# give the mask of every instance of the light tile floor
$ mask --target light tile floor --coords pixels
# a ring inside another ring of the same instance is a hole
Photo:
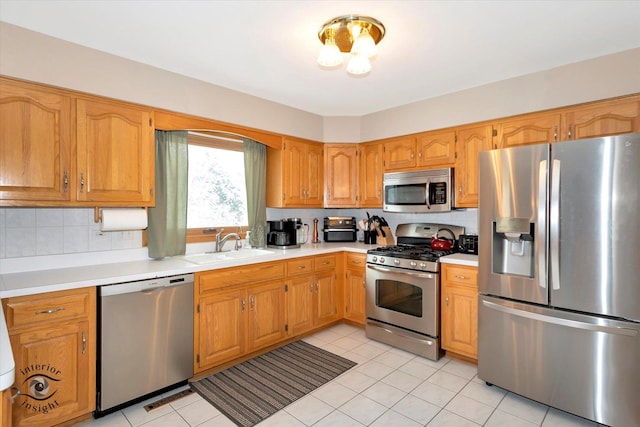
[[[541,426],[545,427],[594,426],[598,424],[546,406],[495,387],[490,387],[477,378],[475,365],[446,357],[435,362],[366,338],[364,330],[345,324],[341,324],[317,333],[304,340],[310,343],[359,363],[355,367],[280,411],[261,423],[260,427],[295,427],[312,426],[323,427],[372,426],[376,427],[451,426],[510,426]],[[84,424],[89,427],[179,427],[184,426],[223,427],[236,425],[195,393],[147,413],[142,406],[160,398],[160,396]]]

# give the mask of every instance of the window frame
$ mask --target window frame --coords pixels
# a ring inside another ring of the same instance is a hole
[[[201,146],[211,148],[223,149],[233,151],[243,152],[243,146],[240,137],[235,135],[224,132],[196,131],[189,131],[188,136],[188,144]],[[222,238],[231,233],[236,233],[240,235],[241,239],[245,239],[248,228],[248,224],[244,224],[240,226],[236,225],[223,225],[215,227],[197,228],[187,228],[186,243],[191,243],[214,242],[218,230],[223,230]]]

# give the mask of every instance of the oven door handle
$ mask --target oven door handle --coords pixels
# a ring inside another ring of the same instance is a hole
[[[430,273],[416,273],[408,271],[402,271],[397,269],[385,268],[373,265],[367,265],[367,269],[368,268],[375,271],[389,273],[394,273],[406,275],[414,277],[432,279],[434,276]]]

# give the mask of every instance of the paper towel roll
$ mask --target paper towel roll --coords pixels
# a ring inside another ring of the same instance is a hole
[[[111,208],[109,209],[102,209],[101,221],[100,226],[101,231],[115,231],[138,230],[147,228],[147,213],[145,209],[141,208]]]

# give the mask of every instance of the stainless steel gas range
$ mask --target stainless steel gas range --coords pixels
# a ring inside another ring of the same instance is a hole
[[[370,338],[434,360],[440,358],[440,311],[439,307],[440,291],[440,257],[457,252],[456,242],[465,231],[464,227],[451,225],[428,223],[399,224],[396,231],[398,245],[378,248],[367,251],[366,287],[366,335]],[[431,249],[432,242],[437,239],[441,249]],[[452,248],[446,249],[450,242]]]

